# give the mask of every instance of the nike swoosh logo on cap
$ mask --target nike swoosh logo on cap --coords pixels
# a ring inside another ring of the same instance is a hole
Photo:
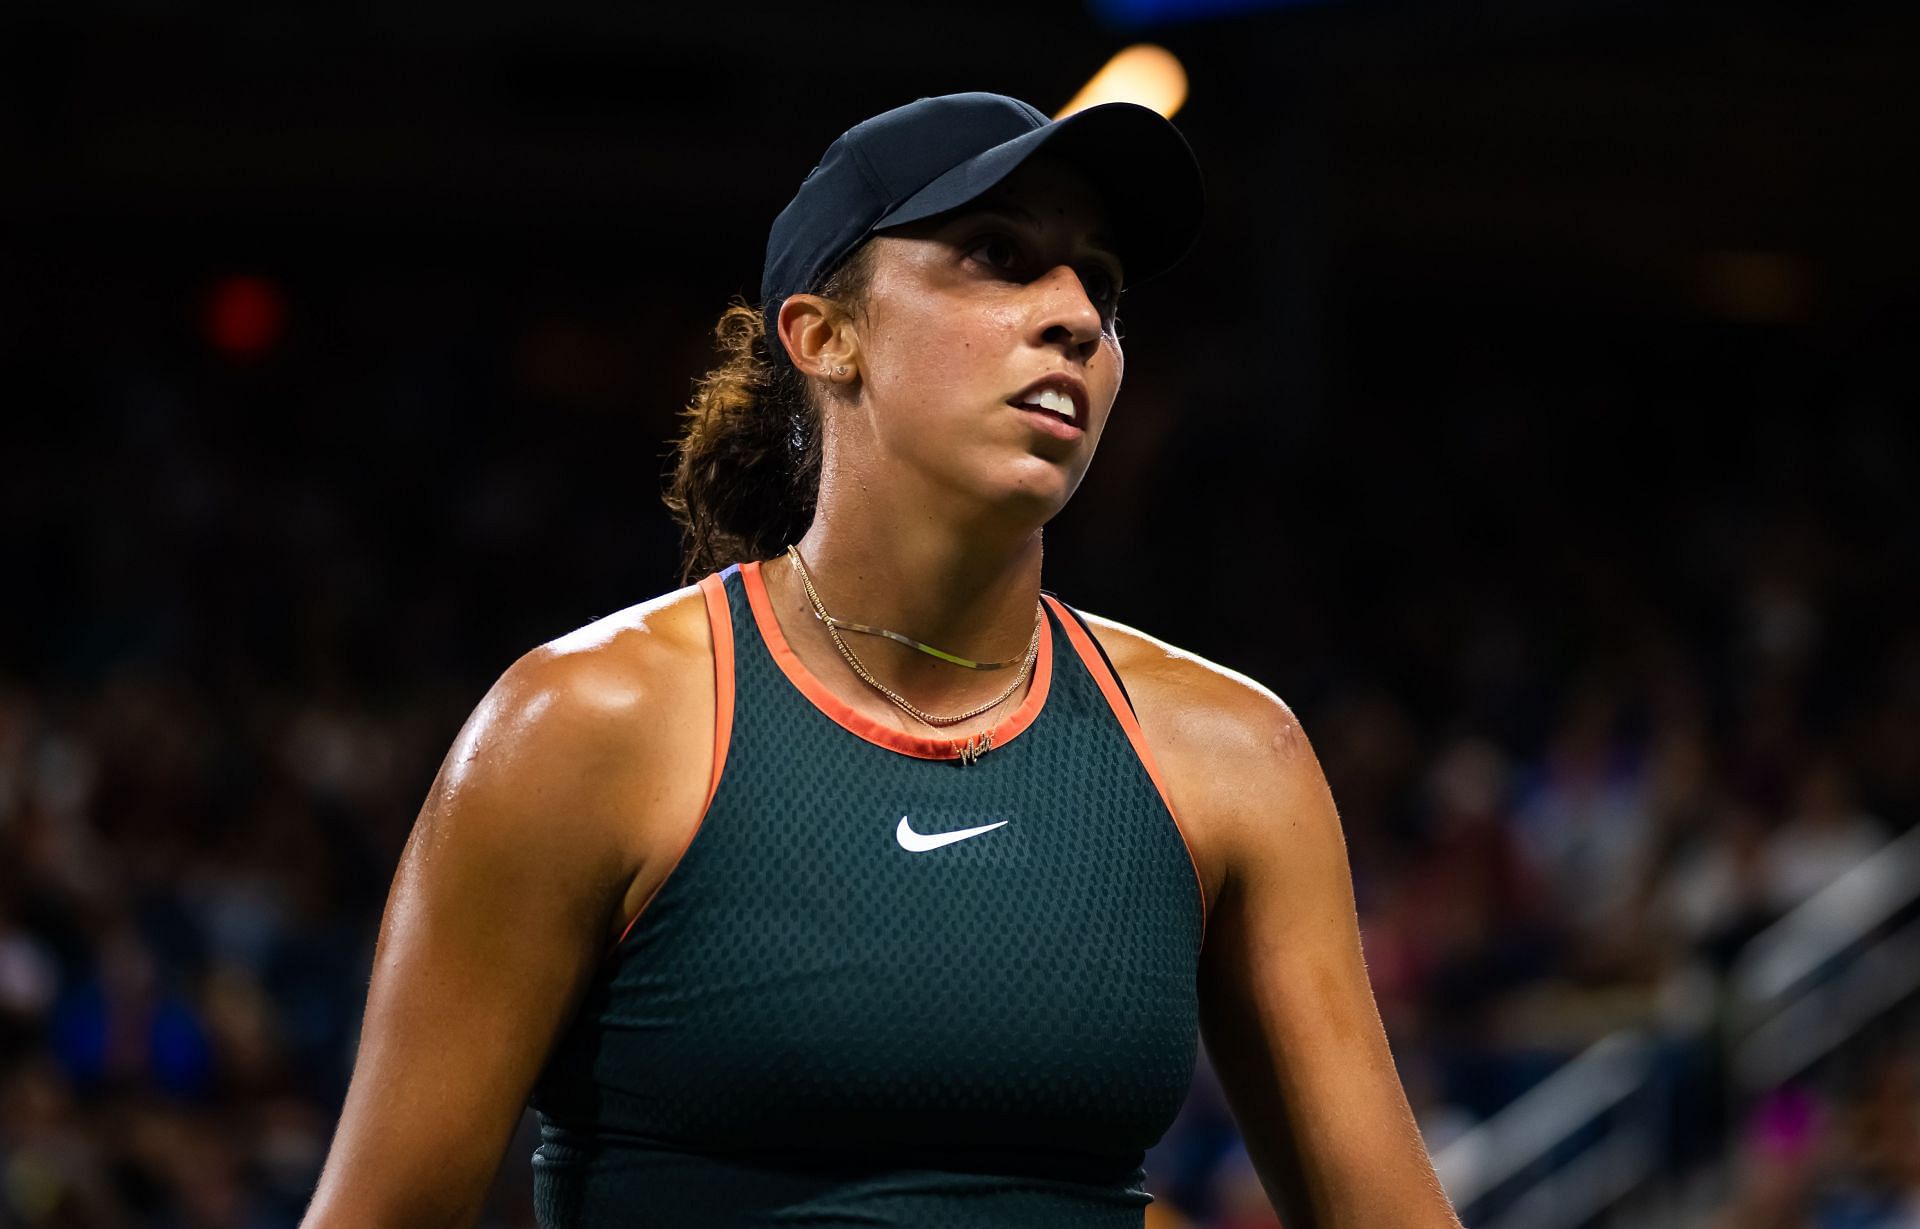
[[[898,844],[905,850],[916,853],[929,851],[983,834],[1004,825],[1010,821],[1003,821],[950,832],[934,834],[922,834],[914,831],[907,816],[903,815],[897,826],[895,834]]]

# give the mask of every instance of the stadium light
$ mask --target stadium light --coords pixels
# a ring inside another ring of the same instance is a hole
[[[1147,106],[1165,117],[1173,116],[1186,100],[1188,89],[1187,75],[1178,58],[1164,48],[1153,44],[1135,44],[1117,53],[1092,77],[1054,118],[1059,119],[1098,104],[1121,101]]]

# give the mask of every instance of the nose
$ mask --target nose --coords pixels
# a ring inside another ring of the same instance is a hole
[[[1036,333],[1042,345],[1059,346],[1070,351],[1082,361],[1091,358],[1098,348],[1105,327],[1100,311],[1087,294],[1078,274],[1070,266],[1058,265],[1032,283],[1039,296],[1036,320]]]

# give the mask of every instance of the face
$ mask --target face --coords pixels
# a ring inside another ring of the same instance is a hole
[[[836,408],[854,421],[832,424],[832,435],[871,454],[869,474],[907,467],[942,490],[1042,523],[1065,504],[1087,470],[1122,380],[1123,358],[1114,323],[1123,270],[1104,229],[1099,201],[1077,173],[1035,159],[993,192],[953,213],[883,233],[872,239],[874,263],[865,310],[854,322],[860,378],[854,401]]]

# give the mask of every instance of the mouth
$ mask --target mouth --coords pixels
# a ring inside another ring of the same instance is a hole
[[[1008,399],[1007,403],[1014,408],[1031,411],[1078,430],[1083,429],[1086,421],[1088,404],[1084,383],[1073,377],[1057,374],[1044,377]]]

